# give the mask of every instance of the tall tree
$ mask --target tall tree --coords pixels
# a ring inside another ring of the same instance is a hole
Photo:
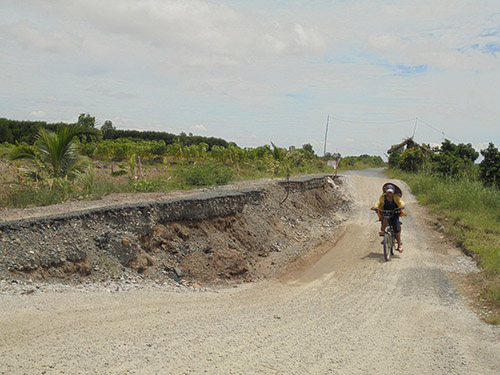
[[[500,188],[500,151],[490,141],[488,148],[481,150],[481,155],[485,158],[479,163],[480,177],[484,184],[496,186]]]
[[[0,123],[0,143],[9,142],[10,144],[13,140],[13,136],[11,131],[7,123]]]

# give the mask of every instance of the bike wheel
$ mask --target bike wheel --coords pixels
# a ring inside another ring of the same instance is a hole
[[[384,232],[383,248],[384,246],[384,259],[387,261],[389,261],[391,254],[391,249],[393,246],[392,242],[393,242],[392,236],[390,234],[386,232],[385,234]]]
[[[393,255],[394,255],[394,246],[396,241],[395,240],[395,236],[393,231],[391,230],[389,231],[391,239],[390,242],[390,254]]]

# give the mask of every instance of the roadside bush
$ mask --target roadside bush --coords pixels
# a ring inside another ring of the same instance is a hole
[[[192,167],[185,169],[179,169],[175,171],[180,185],[184,188],[220,185],[228,183],[234,176],[234,169],[212,162],[208,163],[204,163],[193,165]]]
[[[478,259],[482,267],[488,272],[500,274],[500,215],[500,191],[492,187],[486,187],[478,180],[474,181],[467,178],[454,178],[422,173],[415,174],[399,172],[395,174],[391,173],[392,177],[404,179],[408,184],[420,203],[430,206],[448,225],[446,230],[468,250],[478,254]]]
[[[151,154],[155,155],[160,156],[166,155],[167,151],[167,146],[163,140],[159,140],[161,141],[153,142],[151,143],[150,150]]]
[[[364,154],[359,156],[348,156],[341,159],[340,165],[341,169],[356,169],[373,168],[384,167],[386,164],[380,156],[372,156]]]
[[[390,154],[388,160],[390,168],[397,168],[400,166],[401,156],[403,151],[400,149],[399,149],[391,153]]]
[[[401,155],[399,165],[400,169],[404,171],[411,172],[416,172],[421,170],[423,166],[425,161],[425,157],[421,149],[416,147],[405,150]]]
[[[7,157],[8,155],[11,151],[14,146],[9,143],[1,143],[0,146],[0,158]]]
[[[44,206],[63,202],[69,199],[74,194],[75,186],[59,179],[53,179],[50,184],[46,183],[29,183],[11,188],[3,199],[5,201],[1,202],[1,207],[9,207],[22,208],[34,205],[37,206]]]
[[[142,180],[136,181],[132,183],[132,187],[135,192],[152,192],[165,190],[166,182],[161,179],[154,179],[150,180]]]
[[[480,174],[480,178],[482,182],[486,185],[495,186],[500,188],[500,154],[499,150],[495,147],[493,143],[489,143],[488,149],[481,150],[481,154],[484,158],[479,165]]]
[[[471,144],[462,144],[456,145],[448,140],[443,141],[441,146],[431,157],[431,170],[436,173],[446,176],[473,176],[475,173],[474,161],[478,158],[479,153],[475,151]]]

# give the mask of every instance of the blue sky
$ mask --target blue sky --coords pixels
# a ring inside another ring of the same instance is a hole
[[[323,154],[325,126],[329,114],[330,119],[327,151],[350,155],[368,154],[381,155],[392,145],[415,133],[417,142],[438,144],[446,137],[455,142],[472,143],[478,150],[493,141],[500,148],[500,2],[496,0],[385,1],[257,0],[204,1],[200,0],[3,0],[0,4],[0,116],[14,119],[73,122],[82,113],[90,113],[100,121],[111,120],[117,128],[163,131],[221,137],[245,147],[274,143],[283,147],[311,143],[319,154]]]

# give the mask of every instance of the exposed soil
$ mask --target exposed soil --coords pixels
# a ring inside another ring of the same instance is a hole
[[[246,195],[239,193],[242,183],[212,189],[164,194],[113,195],[101,201],[69,203],[21,210],[4,210],[0,222],[0,242],[4,248],[0,255],[0,276],[5,279],[83,282],[136,278],[202,284],[208,284],[259,280],[282,271],[294,260],[304,255],[341,224],[349,207],[349,201],[340,188],[341,181],[334,182],[323,175],[293,179],[290,184],[272,180],[251,181],[244,184]],[[169,201],[175,202],[175,209],[170,209]],[[21,220],[11,225],[12,219]]]

